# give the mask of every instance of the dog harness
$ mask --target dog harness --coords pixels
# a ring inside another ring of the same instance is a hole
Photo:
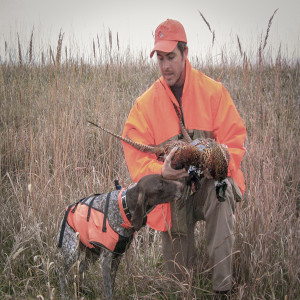
[[[107,194],[104,212],[101,211],[93,207],[93,203],[98,194],[82,199],[76,203],[69,206],[66,210],[62,224],[58,246],[60,248],[62,244],[66,221],[75,231],[80,233],[79,238],[82,243],[87,247],[94,250],[97,247],[104,247],[114,253],[121,254],[125,252],[127,246],[133,238],[134,230],[130,222],[131,217],[126,200],[126,190],[122,189],[118,195],[118,203],[121,214],[124,221],[125,222],[120,225],[128,229],[132,229],[132,235],[125,237],[113,230],[108,221],[107,217],[111,192]],[[89,204],[85,202],[92,197],[93,197]]]

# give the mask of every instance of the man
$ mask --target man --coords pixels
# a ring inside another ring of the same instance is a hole
[[[157,27],[155,34],[155,44],[150,57],[156,53],[159,67],[162,76],[142,95],[138,98],[129,115],[124,127],[123,135],[137,142],[150,145],[160,145],[172,139],[180,139],[181,135],[178,117],[172,103],[178,107],[184,124],[192,138],[214,138],[217,142],[227,145],[230,157],[226,194],[226,199],[223,203],[217,200],[215,182],[209,174],[202,178],[199,190],[188,199],[183,209],[178,209],[176,204],[165,204],[157,206],[148,216],[147,224],[153,229],[161,231],[164,258],[168,272],[181,279],[181,266],[191,268],[195,255],[194,227],[198,220],[206,220],[206,237],[210,264],[213,274],[212,283],[214,291],[218,293],[225,293],[232,288],[232,255],[234,239],[234,196],[238,201],[245,189],[244,178],[240,168],[240,164],[245,151],[243,145],[246,135],[245,127],[229,94],[221,83],[217,82],[192,68],[187,58],[188,52],[186,35],[182,24],[177,21],[168,19]],[[157,173],[168,179],[179,180],[188,176],[185,170],[176,170],[171,167],[171,161],[174,151],[168,155],[164,163],[157,161],[155,155],[142,152],[123,142],[124,151],[128,167],[133,180],[137,181],[146,174]]]

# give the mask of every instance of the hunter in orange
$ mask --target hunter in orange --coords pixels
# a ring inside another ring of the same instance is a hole
[[[201,179],[200,188],[190,198],[183,209],[178,209],[175,204],[170,203],[157,206],[148,216],[147,224],[152,228],[161,231],[162,237],[163,252],[166,263],[167,270],[178,278],[183,278],[178,264],[192,269],[196,253],[194,231],[195,223],[200,220],[206,220],[206,236],[210,263],[213,268],[213,288],[216,293],[226,293],[232,288],[232,257],[234,238],[234,199],[239,201],[245,190],[244,176],[240,169],[241,161],[245,152],[243,145],[246,137],[246,129],[233,101],[225,87],[220,83],[210,78],[192,67],[187,57],[188,51],[186,34],[182,24],[177,21],[168,19],[157,27],[155,34],[155,44],[150,56],[156,54],[161,76],[145,93],[138,98],[129,115],[124,127],[123,136],[140,143],[151,145],[160,145],[172,139],[180,139],[181,135],[178,116],[173,106],[172,102],[176,105],[181,113],[182,119],[192,139],[201,138],[213,138],[219,143],[227,145],[230,156],[226,194],[226,199],[223,203],[217,200],[214,181],[209,175]],[[144,175],[156,173],[169,179],[180,180],[190,175],[184,170],[173,170],[170,164],[174,150],[169,154],[164,163],[157,160],[155,155],[142,152],[123,142],[126,161],[131,175],[134,181],[138,181]],[[168,228],[171,233],[171,238],[168,232]]]

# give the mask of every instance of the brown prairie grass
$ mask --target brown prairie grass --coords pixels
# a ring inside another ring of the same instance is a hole
[[[43,57],[42,64],[33,64],[31,52],[28,65],[22,56],[20,43],[18,64],[7,62],[0,64],[0,130],[1,138],[0,161],[1,180],[0,239],[0,298],[5,299],[57,299],[59,295],[57,271],[56,238],[59,221],[66,206],[87,195],[112,189],[114,179],[119,179],[121,184],[126,186],[131,182],[120,141],[87,125],[87,118],[97,121],[114,132],[121,133],[123,125],[136,97],[143,93],[158,76],[157,68],[143,59],[142,55],[138,58],[110,57],[109,63],[87,64],[80,60],[62,60],[63,34],[59,34],[56,58],[50,46],[47,59],[43,52],[34,57]],[[263,50],[257,53],[259,63],[252,63],[245,53],[238,37],[238,50],[243,60],[243,64],[236,64],[225,59],[218,65],[193,60],[193,66],[216,79],[222,74],[222,81],[231,94],[247,128],[246,154],[242,164],[246,179],[247,189],[243,201],[236,205],[236,242],[234,256],[234,294],[231,299],[300,299],[299,222],[296,207],[299,202],[299,131],[300,100],[299,79],[300,66],[298,61],[289,62],[278,55],[276,61],[266,60]],[[122,262],[117,276],[115,292],[118,299],[211,299],[210,269],[207,263],[203,223],[199,223],[196,229],[199,256],[196,271],[186,273],[186,282],[177,282],[167,278],[163,266],[159,234],[147,227],[137,234],[134,241]],[[102,299],[101,277],[98,266],[91,267],[87,275],[91,292],[89,299]],[[75,269],[74,274],[74,285],[70,287],[70,297],[77,299],[85,296],[80,294]],[[97,56],[96,46],[93,40],[93,57]],[[110,52],[112,46],[110,31]]]

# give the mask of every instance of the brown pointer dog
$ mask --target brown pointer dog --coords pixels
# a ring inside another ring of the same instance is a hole
[[[80,259],[79,273],[82,276],[85,266],[85,262],[86,254],[92,254],[91,256],[95,258],[99,258],[102,272],[105,300],[111,300],[113,297],[113,292],[116,273],[123,252],[125,252],[132,240],[134,232],[139,230],[145,224],[147,214],[158,204],[179,200],[183,193],[184,185],[178,181],[166,180],[160,175],[154,174],[145,176],[136,184],[125,190],[126,196],[123,190],[120,198],[118,190],[105,194],[90,196],[69,207],[62,222],[58,236],[59,246],[62,251],[63,265],[60,269],[60,282],[62,298],[65,298],[65,291],[67,283],[67,272],[74,263]],[[94,226],[97,230],[104,231],[103,228],[98,228],[99,223],[103,224],[107,232],[113,231],[112,234],[120,236],[116,245],[114,244],[112,250],[100,240],[96,241],[84,237],[89,230],[89,226]],[[74,214],[81,209],[87,211],[83,218],[86,223],[76,227]],[[97,218],[93,219],[93,214],[107,211],[102,218],[103,222],[98,222]],[[74,226],[76,230],[71,227],[69,223]]]

